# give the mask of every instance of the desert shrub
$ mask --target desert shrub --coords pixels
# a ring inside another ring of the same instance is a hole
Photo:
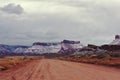
[[[8,68],[4,66],[0,66],[0,71],[8,70],[6,69]]]
[[[113,57],[120,57],[120,53],[118,54],[119,53],[115,53],[110,55]]]
[[[96,58],[100,59],[105,58],[109,58],[110,56],[110,55],[106,53],[101,53],[103,54],[94,54],[90,55],[90,58]]]

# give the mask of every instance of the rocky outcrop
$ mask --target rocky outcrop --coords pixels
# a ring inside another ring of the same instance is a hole
[[[103,45],[99,48],[102,49],[109,51],[120,51],[120,45]]]
[[[81,41],[73,41],[67,40],[63,40],[61,43],[61,51],[59,52],[64,53],[69,53],[69,54],[77,51],[84,46],[79,42]]]
[[[92,44],[88,44],[88,47],[91,48],[96,49],[100,47]]]
[[[112,41],[109,45],[120,45],[120,35],[116,35],[115,38],[116,39]]]
[[[115,38],[115,40],[114,40],[109,44],[104,45],[100,46],[100,49],[103,49],[109,51],[120,51],[120,35],[116,35]]]

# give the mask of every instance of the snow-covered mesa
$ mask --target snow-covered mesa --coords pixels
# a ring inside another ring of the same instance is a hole
[[[86,47],[82,45],[80,41],[62,40],[64,41],[58,42],[36,42],[32,44],[34,45],[30,46],[16,45],[8,45],[0,44],[0,53],[12,53],[21,54],[19,53],[26,54],[37,54],[52,53],[70,53],[79,52],[80,50],[85,48]],[[120,44],[120,35],[116,35],[114,40],[109,44],[106,45],[110,46],[112,45],[119,46]]]
[[[37,54],[52,53],[60,53],[58,52],[63,53],[69,51],[69,52],[76,51],[78,49],[82,48],[82,46],[80,42],[81,41],[72,41],[68,40],[64,40],[60,42],[36,42],[32,44],[34,45],[30,46],[20,46],[14,45],[16,46],[6,45],[0,44],[0,52],[9,53],[15,53],[19,54],[21,53],[28,54],[26,53],[33,54]]]
[[[69,50],[76,50],[82,47],[82,44],[81,46],[80,41],[75,41],[65,40],[61,41],[63,42],[49,43],[39,42],[33,43],[33,46],[29,48],[24,52],[27,53],[37,53],[41,54],[46,53],[54,53],[63,52]]]

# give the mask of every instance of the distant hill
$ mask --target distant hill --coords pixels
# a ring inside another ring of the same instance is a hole
[[[82,46],[80,42],[81,41],[74,41],[68,40],[64,40],[60,42],[37,42],[33,43],[33,45],[32,46],[28,46],[14,45],[8,45],[0,44],[0,54],[5,55],[3,54],[7,55],[10,54],[8,55],[13,55],[14,54],[18,55],[22,54],[26,55],[30,54],[29,55],[39,54],[43,54],[48,53],[46,54],[51,53],[69,53],[67,52],[71,53],[76,51],[81,48],[82,48]]]

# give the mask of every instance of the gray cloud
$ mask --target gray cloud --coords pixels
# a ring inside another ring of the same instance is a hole
[[[18,16],[4,15],[4,13],[0,13],[3,15],[0,15],[0,35],[1,33],[0,39],[0,43],[17,44],[31,44],[36,41],[60,41],[64,39],[79,40],[84,44],[92,43],[95,44],[102,44],[111,42],[114,38],[115,33],[116,34],[119,34],[120,26],[119,20],[120,22],[120,10],[119,12],[120,7],[119,5],[120,3],[107,3],[107,5],[104,1],[98,0],[96,3],[96,0],[60,0],[52,0],[52,2],[55,2],[56,4],[50,4],[51,6],[45,5],[47,6],[37,6],[37,8],[41,8],[48,7],[48,11],[42,10],[46,12],[44,12],[42,13],[41,9],[35,12],[29,13],[29,12],[23,15],[19,16]],[[51,9],[55,6],[55,11],[57,8],[58,12],[54,11],[51,13],[49,13],[50,9]],[[51,1],[51,0],[43,0],[49,2]],[[60,8],[61,12],[59,14],[59,10]],[[65,6],[63,7],[61,9],[61,6]],[[76,9],[77,10],[72,10],[72,9]],[[58,2],[59,4],[58,6],[57,4]],[[30,0],[33,1],[34,3],[34,0]],[[66,7],[67,5],[67,8],[63,8]],[[106,2],[108,1],[106,0],[105,0]],[[30,6],[29,6],[30,8],[32,7]],[[28,10],[26,9],[25,9],[26,11]],[[49,7],[53,6],[50,8]],[[32,9],[34,8],[33,6]]]
[[[22,5],[17,5],[13,3],[9,3],[11,4],[8,4],[0,8],[1,11],[12,14],[18,14],[18,15],[23,13],[24,11],[24,9],[20,6]]]

